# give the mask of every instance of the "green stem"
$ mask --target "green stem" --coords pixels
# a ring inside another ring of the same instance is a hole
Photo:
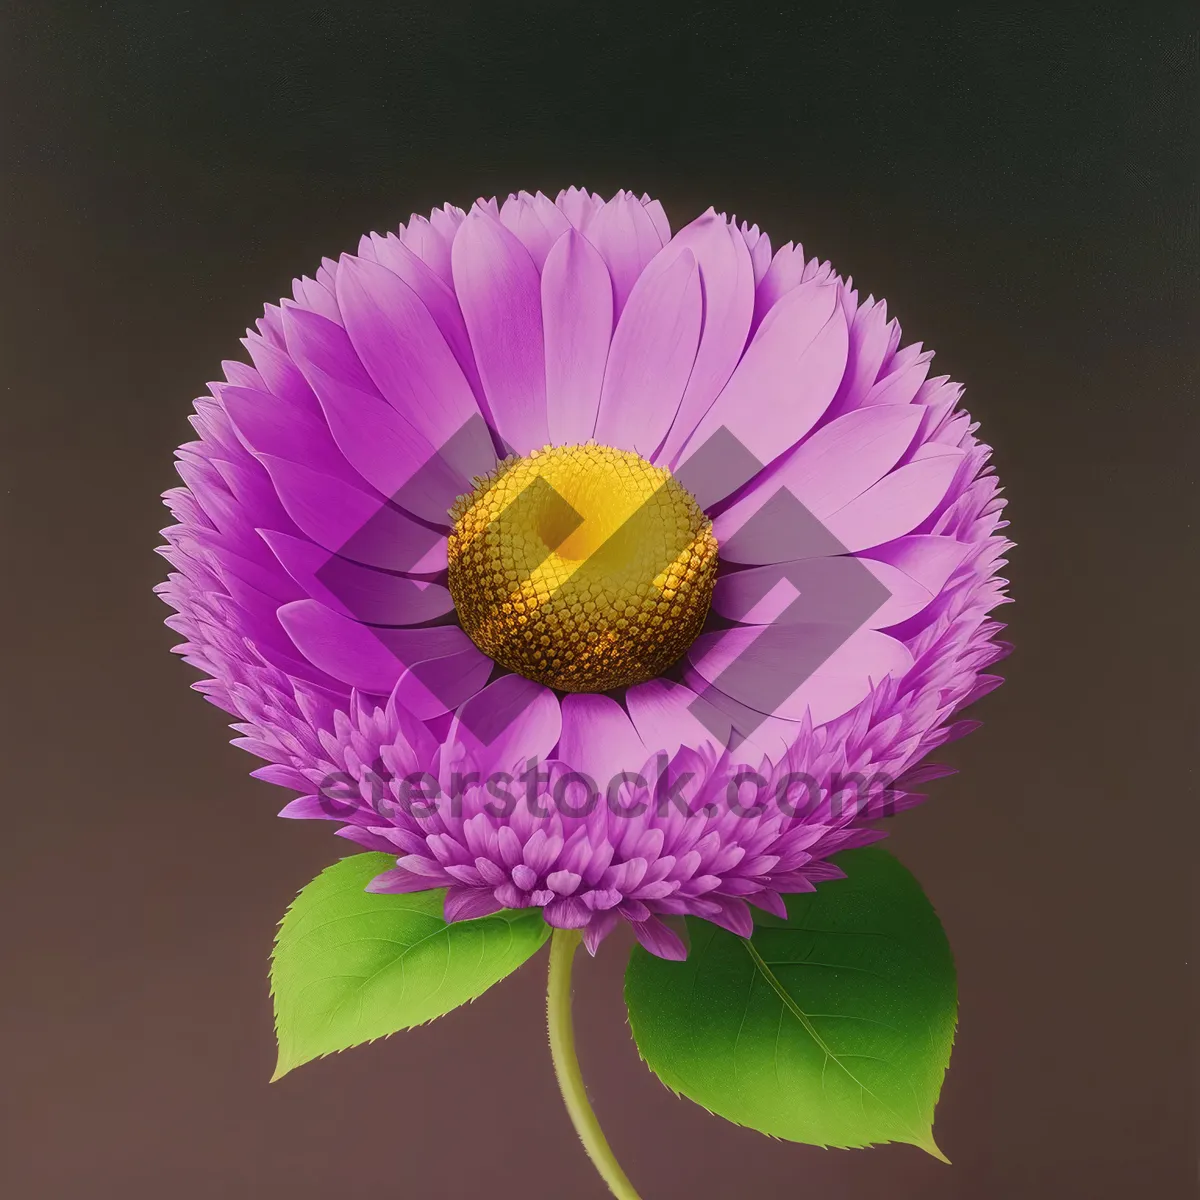
[[[555,929],[551,942],[547,1003],[548,1027],[552,1060],[566,1108],[577,1134],[597,1170],[617,1200],[641,1200],[616,1160],[587,1097],[576,1053],[571,1007],[571,976],[573,959],[581,938],[579,930]]]

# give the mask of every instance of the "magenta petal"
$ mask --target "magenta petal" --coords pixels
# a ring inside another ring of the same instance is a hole
[[[683,464],[722,428],[728,429],[759,462],[768,464],[796,442],[814,425],[832,399],[844,370],[848,332],[836,285],[804,284],[779,303],[763,322],[722,393],[698,425],[678,459]],[[712,494],[708,504],[721,497]]]
[[[439,585],[369,568],[336,556],[308,541],[270,531],[262,531],[262,536],[286,571],[307,594],[335,611],[364,623],[382,625],[411,625],[423,623],[453,611],[454,605],[447,589]]]
[[[475,696],[487,683],[493,668],[493,662],[472,644],[452,653],[432,656],[410,667],[398,679],[394,691],[395,700],[415,717],[423,721],[429,721],[452,711]]]
[[[464,215],[461,211],[446,209],[434,212],[435,222],[414,214],[407,224],[400,227],[396,235],[406,249],[415,255],[448,286],[452,286],[452,279],[450,259],[450,246],[454,231]]]
[[[337,614],[312,599],[283,606],[279,611],[279,619],[301,655],[332,676],[364,691],[382,695],[390,692],[405,667],[383,644],[372,630]]]
[[[836,623],[845,618],[847,602],[854,600],[876,604],[874,611],[859,616],[869,628],[885,628],[911,617],[933,600],[933,593],[901,571],[885,563],[848,556],[836,556],[776,564],[735,572],[718,578],[713,595],[713,611],[745,625],[765,625],[777,623]],[[871,588],[864,571],[875,577],[882,588]]]
[[[453,464],[467,480],[495,466],[494,450],[466,377],[431,314],[412,288],[388,268],[359,258],[343,256],[337,278],[338,299],[351,343],[382,397],[434,448],[445,449],[455,438]]]
[[[593,437],[613,328],[613,296],[608,270],[597,250],[573,228],[556,242],[546,258],[541,279],[541,298],[546,364],[547,413],[548,435],[554,445],[582,444]]]
[[[889,676],[900,678],[912,664],[912,657],[904,644],[876,630],[860,629],[846,637],[843,630],[823,625],[786,625],[769,627],[770,636],[764,636],[764,627],[741,627],[700,635],[687,655],[697,674],[739,703],[761,712],[790,721],[801,721],[808,712],[814,724],[823,724],[841,715],[863,699],[873,687]],[[797,687],[796,676],[807,671],[807,676]]]
[[[894,325],[888,323],[886,302],[871,299],[857,308],[851,321],[847,364],[845,373],[834,401],[831,406],[831,413],[840,414],[860,408],[878,377],[889,348]]]
[[[869,570],[888,592],[888,598],[870,617],[866,623],[869,628],[884,629],[897,625],[922,611],[933,601],[935,593],[904,572],[887,563],[860,556],[857,561]]]
[[[920,352],[914,354],[911,362],[893,364],[886,375],[875,382],[863,400],[863,406],[884,405],[910,405],[928,376],[929,363],[933,356],[933,352]],[[905,348],[902,354],[921,350],[920,345]]]
[[[543,909],[543,917],[547,923],[557,928],[576,929],[586,927],[592,919],[593,915],[591,911],[581,899],[573,896],[552,899]]]
[[[754,305],[754,269],[745,238],[712,209],[677,233],[670,246],[690,249],[697,259],[704,298],[703,330],[693,368],[669,435],[660,453],[664,462],[671,460],[727,383],[739,361],[747,341]]]
[[[259,456],[269,474],[287,514],[304,534],[328,551],[376,567],[422,574],[446,569],[447,541],[387,504],[379,496],[299,464],[267,456]]]
[[[608,266],[613,285],[615,314],[619,317],[641,273],[663,246],[658,230],[644,206],[629,193],[618,193],[588,220],[584,231],[589,241],[597,247]]]
[[[653,456],[666,434],[685,389],[695,359],[701,324],[702,306],[699,274],[694,256],[687,249],[675,255],[673,247],[663,254],[675,256],[667,261],[651,263],[634,286],[614,332],[606,368],[595,433],[597,442],[636,451],[647,459]]]
[[[671,928],[658,918],[651,916],[646,921],[631,921],[631,926],[638,941],[647,951],[663,959],[674,961],[684,961],[687,956],[687,948],[679,937]]]
[[[590,955],[595,956],[601,942],[616,926],[619,919],[616,913],[611,911],[603,911],[594,914],[583,932],[583,945]]]
[[[556,757],[572,769],[588,776],[602,796],[611,782],[625,772],[637,774],[652,753],[642,741],[627,714],[615,700],[599,694],[572,693],[563,697],[561,703],[562,732]]]
[[[572,186],[560,192],[555,199],[555,204],[563,213],[574,228],[584,233],[592,219],[604,206],[604,201],[600,196],[577,187]]]
[[[970,547],[949,537],[926,535],[909,535],[872,548],[866,553],[870,558],[896,567],[935,595],[940,593],[954,571],[963,561]]]
[[[640,200],[658,235],[662,245],[666,245],[670,240],[672,235],[668,218],[660,201],[651,198],[644,193]]]
[[[335,321],[340,321],[340,314],[335,295],[323,284],[306,276],[299,279],[293,279],[293,296],[297,303]]]
[[[366,892],[388,894],[402,894],[414,892],[428,891],[438,886],[438,882],[428,876],[416,875],[402,868],[394,868],[374,877],[365,888]]]
[[[804,247],[789,242],[779,248],[775,253],[763,277],[756,287],[754,316],[752,322],[752,330],[757,329],[770,310],[787,294],[800,285],[804,268]]]
[[[552,690],[516,674],[503,675],[487,686],[459,709],[447,740],[451,743],[462,741],[473,749],[478,771],[485,778],[493,773],[523,768],[527,759],[546,760],[559,741],[562,725],[560,704]]]
[[[913,406],[883,406],[864,409],[847,414],[820,428],[796,448],[769,478],[767,485],[772,488],[787,487],[808,510],[818,517],[825,517],[848,503],[878,481],[899,461],[915,435],[921,419],[920,410]]]
[[[753,918],[745,902],[741,899],[728,897],[718,897],[717,901],[719,905],[719,911],[707,915],[708,920],[740,937],[749,938],[753,932]]]
[[[278,816],[287,819],[304,819],[347,820],[351,810],[357,807],[353,800],[336,800],[332,802],[324,795],[303,795],[291,801],[279,811]]]
[[[242,341],[253,360],[261,382],[260,386],[292,407],[318,415],[320,411],[315,395],[302,373],[282,344],[276,345],[256,335],[250,335]]]
[[[461,227],[451,248],[454,282],[489,405],[492,423],[507,446],[520,455],[545,445],[548,439],[546,416],[546,375],[541,310],[540,280],[537,268],[522,243],[494,218],[476,206]]]
[[[688,687],[665,679],[656,679],[630,687],[626,693],[626,706],[634,726],[644,745],[672,756],[682,747],[723,749],[728,743],[732,727],[730,721]]]
[[[892,540],[910,532],[931,513],[950,487],[963,456],[962,451],[947,449],[944,453],[914,461],[887,475],[862,494],[824,519],[827,529],[849,550],[860,550]]]
[[[444,918],[448,923],[485,917],[502,910],[503,906],[491,891],[476,887],[452,886],[447,891],[444,903]]]
[[[456,297],[448,281],[444,279],[395,235],[390,233],[385,239],[373,234],[370,243],[376,261],[393,272],[411,288],[429,312],[455,358],[477,400],[482,400],[484,395],[463,317]]]
[[[447,511],[457,495],[469,490],[470,469],[439,457],[434,446],[413,424],[381,397],[357,357],[345,329],[305,310],[285,308],[284,321],[290,348],[302,366],[319,399],[338,448],[361,476],[386,497],[403,499],[403,507],[425,520],[447,524]]]
[[[772,259],[772,250],[769,236],[756,225],[751,226],[744,222],[738,228],[750,253],[754,275],[755,288],[764,280]]]
[[[312,468],[361,487],[364,481],[349,465],[337,447],[319,409],[313,410],[288,403],[261,392],[239,387],[227,386],[220,389],[220,401],[242,442],[253,452],[305,463]]]
[[[314,600],[302,600],[280,607],[278,617],[293,643],[305,658],[332,676],[363,691],[381,695],[389,694],[406,667],[466,649],[472,645],[466,635],[456,626],[403,629],[371,628],[340,615]]]
[[[570,223],[560,210],[540,192],[534,197],[525,191],[515,196],[510,195],[500,209],[500,220],[525,246],[538,269],[542,271],[551,248],[557,240],[571,228]]]
[[[347,825],[335,831],[335,835],[363,847],[368,850],[396,855],[397,847],[393,841],[372,829],[357,825]],[[424,880],[426,887],[429,880]]]

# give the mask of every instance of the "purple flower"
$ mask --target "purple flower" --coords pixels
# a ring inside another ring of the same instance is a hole
[[[622,918],[645,947],[668,958],[686,951],[663,917],[690,913],[748,935],[751,905],[782,913],[782,895],[840,875],[827,856],[883,836],[873,822],[922,798],[911,789],[942,771],[918,764],[934,748],[974,726],[954,715],[1000,682],[982,671],[1005,652],[989,612],[1003,601],[1003,499],[955,383],[928,375],[931,353],[902,339],[884,306],[790,243],[773,254],[767,235],[710,210],[672,237],[660,203],[623,192],[608,201],[572,188],[551,201],[539,193],[433,211],[294,282],[293,297],[267,309],[243,342],[253,364],[224,362],[225,379],[194,404],[197,439],[180,447],[164,555],[175,568],[159,589],[207,698],[236,717],[237,743],[269,763],[254,774],[301,793],[281,815],[338,820],[340,835],[398,860],[372,887],[393,893],[445,886],[448,921],[533,905],[557,928],[581,928],[589,950]]]

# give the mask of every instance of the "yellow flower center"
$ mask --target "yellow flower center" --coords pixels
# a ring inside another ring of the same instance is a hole
[[[700,631],[709,608],[717,567],[717,543],[710,523],[692,496],[664,469],[653,466],[633,452],[590,444],[547,448],[505,460],[468,495],[460,496],[450,512],[455,525],[448,541],[449,587],[463,629],[480,649],[503,667],[551,687],[572,692],[600,692],[655,678],[679,659]]]

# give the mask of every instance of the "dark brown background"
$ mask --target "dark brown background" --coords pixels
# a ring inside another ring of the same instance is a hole
[[[1183,511],[1195,498],[1196,40],[1181,6],[1150,4],[1136,18],[1094,5],[1005,12],[855,5],[802,18],[706,3],[668,17],[658,5],[202,3],[37,4],[4,17],[2,332],[5,676],[4,1037],[6,1194],[20,1200],[246,1197],[601,1197],[556,1096],[542,1028],[543,959],[435,1025],[308,1066],[276,1085],[265,965],[275,923],[297,889],[345,849],[322,827],[276,821],[285,794],[246,777],[252,760],[228,746],[222,716],[190,691],[151,589],[165,567],[151,552],[190,404],[265,301],[288,290],[291,276],[434,203],[571,183],[656,192],[678,226],[713,202],[831,259],[940,352],[935,365],[963,381],[1009,490],[1016,551],[1008,684],[980,706],[986,726],[949,755],[963,771],[895,825],[892,847],[925,883],[959,960],[962,1023],[936,1126],[952,1168],[905,1146],[839,1153],[768,1141],[672,1097],[640,1065],[624,1024],[616,940],[578,975],[582,1064],[614,1146],[648,1200],[803,1196],[817,1199],[1188,1196],[1195,1189],[1189,860],[1193,853],[1195,543]]]

